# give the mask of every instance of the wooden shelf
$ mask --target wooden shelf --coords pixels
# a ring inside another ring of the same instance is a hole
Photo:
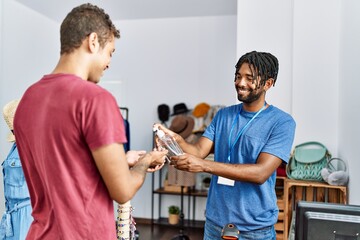
[[[277,233],[276,238],[276,240],[283,240],[284,238],[284,234],[282,233]]]
[[[198,221],[187,219],[185,219],[184,222],[184,227],[186,228],[190,227],[191,228],[198,228],[203,229],[205,224],[205,221]],[[153,224],[162,225],[166,225],[166,226],[179,228],[181,226],[180,221],[182,220],[180,220],[178,224],[174,225],[169,224],[168,219],[166,218],[158,218],[160,219],[153,220]]]
[[[191,189],[188,191],[183,193],[184,196],[190,196],[203,197],[207,197],[207,191]],[[161,194],[174,195],[181,195],[181,193],[176,191],[168,191],[163,188],[159,188],[155,190],[154,189],[153,193]]]
[[[330,184],[320,182],[302,181],[290,179],[285,179],[284,182],[284,214],[285,212],[284,221],[284,239],[288,239],[289,230],[293,211],[295,211],[296,205],[298,201],[302,200],[306,201],[323,202],[336,203],[347,204],[347,186],[342,186],[328,185]]]
[[[167,218],[161,217],[161,209],[164,207],[162,203],[162,198],[166,195],[172,195],[181,196],[181,189],[175,188],[168,188],[165,190],[162,174],[162,169],[156,173],[152,174],[152,195],[151,206],[152,204],[151,213],[151,225],[165,225],[171,227],[175,227],[179,228],[181,224],[174,225],[170,225]],[[187,204],[187,213],[188,214],[184,213],[186,217],[184,220],[184,227],[197,228],[204,228],[205,221],[195,221],[196,205],[196,200],[198,197],[202,198],[206,198],[209,192],[205,190],[196,190],[195,187],[187,187],[186,191],[183,192],[183,196],[187,200],[183,199],[184,203]],[[156,203],[158,206],[158,218],[154,218],[154,206]],[[156,201],[154,195],[159,195]]]
[[[277,201],[277,205],[279,210],[278,216],[278,220],[274,227],[275,227],[276,232],[277,236],[276,239],[279,240],[284,240],[284,235],[285,225],[284,221],[285,215],[284,211],[285,207],[284,198],[284,188],[286,177],[279,177],[279,175],[276,179],[276,183],[275,188],[276,195],[278,199]]]

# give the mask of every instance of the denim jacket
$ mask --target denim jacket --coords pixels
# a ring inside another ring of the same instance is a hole
[[[5,239],[5,237],[11,237],[18,228],[12,224],[17,224],[11,218],[12,213],[24,207],[30,207],[30,200],[28,188],[25,179],[16,145],[16,143],[14,143],[7,157],[2,164],[3,170],[4,187],[4,191],[6,211],[3,216],[1,220],[0,229],[0,239]],[[25,220],[32,220],[31,216],[23,216],[30,219]]]

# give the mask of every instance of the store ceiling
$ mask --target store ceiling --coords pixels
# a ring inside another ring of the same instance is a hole
[[[90,2],[104,8],[113,20],[141,19],[152,18],[194,17],[201,16],[235,15],[237,12],[237,0],[95,0],[89,1]],[[39,0],[15,0],[18,2],[40,13],[57,22],[61,22],[69,11],[74,7],[83,3],[85,1],[77,0],[53,0],[49,1]]]

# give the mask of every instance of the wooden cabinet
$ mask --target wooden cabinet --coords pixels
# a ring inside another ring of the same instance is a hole
[[[281,177],[277,177],[277,183],[279,187],[277,187],[278,200],[279,214],[279,218],[278,222],[275,226],[277,233],[277,239],[281,240],[282,239],[287,240],[293,211],[295,211],[296,203],[300,200],[321,202],[338,203],[347,204],[347,186],[338,186],[330,185],[326,183],[294,180]]]
[[[278,200],[277,201],[278,209],[279,207],[278,221],[275,225],[276,235],[277,233],[277,239],[280,240],[284,239],[285,224],[284,221],[285,214],[284,212],[285,208],[284,197],[284,186],[286,178],[287,177],[278,177],[277,176],[276,181],[275,189]]]

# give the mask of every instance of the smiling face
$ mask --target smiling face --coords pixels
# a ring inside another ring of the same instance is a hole
[[[108,40],[108,41],[103,48],[99,47],[97,51],[94,55],[92,65],[89,71],[88,80],[89,81],[96,83],[98,83],[103,75],[104,71],[108,69],[109,67],[112,56],[115,50],[115,39],[114,37]]]
[[[235,86],[237,93],[238,100],[245,103],[252,103],[262,98],[264,98],[265,94],[265,85],[267,84],[262,84],[260,76],[258,76],[255,72],[256,70],[250,68],[250,65],[247,63],[243,63],[240,68],[239,68],[235,74],[235,78],[234,80]]]

